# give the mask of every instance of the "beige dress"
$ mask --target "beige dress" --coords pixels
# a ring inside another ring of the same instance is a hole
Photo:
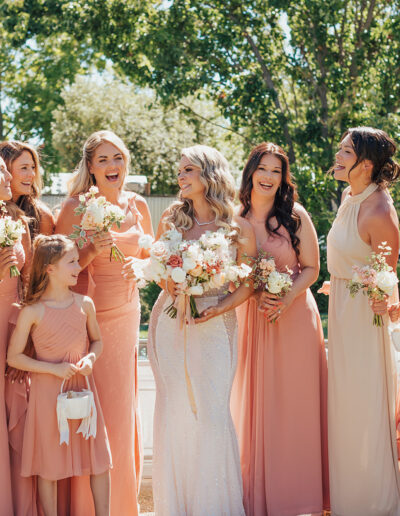
[[[400,480],[397,455],[395,419],[396,374],[392,351],[387,329],[388,319],[384,317],[384,327],[373,327],[373,313],[369,305],[367,297],[360,292],[352,299],[345,282],[352,277],[352,265],[365,265],[372,251],[371,247],[364,242],[359,235],[357,223],[360,204],[377,189],[377,185],[371,184],[360,194],[355,196],[347,195],[340,208],[328,236],[328,269],[331,275],[329,310],[328,400],[328,435],[330,487],[332,516],[391,516],[400,515]]]

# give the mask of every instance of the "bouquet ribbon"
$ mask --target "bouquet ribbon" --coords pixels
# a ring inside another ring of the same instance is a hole
[[[193,325],[194,321],[191,315],[190,298],[188,295],[183,294],[179,294],[176,299],[174,305],[177,310],[177,323],[179,330],[183,329],[184,337],[184,359],[185,377],[188,396],[191,408],[194,415],[197,419],[197,408],[192,384],[187,365],[187,329],[188,325]]]

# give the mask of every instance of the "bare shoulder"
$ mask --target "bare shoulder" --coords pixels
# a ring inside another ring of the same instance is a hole
[[[249,221],[243,217],[239,215],[235,215],[233,219],[236,224],[238,225],[243,236],[246,236],[254,233],[254,231],[253,227]]]
[[[48,206],[42,201],[38,201],[37,206],[40,213],[40,232],[43,234],[52,234],[54,231],[55,223],[55,219],[53,214]]]
[[[62,204],[62,208],[61,208],[64,213],[66,212],[69,213],[74,214],[74,210],[79,206],[80,202],[78,197],[76,196],[72,196],[74,197],[68,197],[64,200]]]
[[[29,325],[37,324],[42,318],[44,314],[44,306],[40,303],[34,303],[30,305],[25,305],[20,311],[18,318],[19,321],[23,321],[24,324],[31,324]]]
[[[382,221],[388,218],[391,218],[396,212],[392,199],[390,195],[387,190],[376,190],[367,200],[366,206],[368,209],[368,216],[375,219],[382,219]]]
[[[308,211],[306,210],[304,206],[297,202],[295,202],[294,205],[293,209],[293,213],[299,217],[301,221],[301,224],[312,224],[312,220],[310,215]]]
[[[86,295],[76,294],[74,294],[76,297],[78,303],[87,314],[91,313],[95,313],[95,307],[94,302],[92,298]]]

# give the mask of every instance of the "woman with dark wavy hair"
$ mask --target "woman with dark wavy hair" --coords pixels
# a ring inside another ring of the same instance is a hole
[[[350,128],[342,137],[333,170],[335,179],[350,184],[343,192],[341,204],[327,239],[328,269],[331,275],[330,288],[325,287],[324,292],[330,292],[328,325],[329,341],[328,418],[330,479],[332,514],[338,516],[392,516],[400,514],[400,480],[396,442],[395,404],[396,386],[396,370],[392,355],[388,327],[388,299],[370,304],[368,297],[360,293],[352,298],[346,282],[352,278],[354,265],[361,267],[366,265],[372,252],[379,253],[382,241],[391,247],[391,255],[386,257],[387,263],[396,270],[399,248],[398,216],[387,188],[400,176],[400,165],[393,160],[396,150],[395,142],[383,131],[367,127]],[[373,326],[373,313],[382,315],[384,323],[383,327]]]
[[[288,267],[292,270],[293,287],[283,298],[264,292],[260,292],[238,308],[238,366],[231,401],[232,411],[239,441],[244,489],[244,503],[247,516],[294,516],[312,513],[320,514],[328,504],[326,421],[326,363],[323,334],[317,306],[309,288],[317,279],[319,271],[319,252],[316,232],[307,211],[296,202],[297,194],[291,175],[287,155],[279,146],[272,143],[262,143],[252,150],[243,172],[240,194],[240,214],[251,223],[255,231],[258,248],[274,258],[278,269],[283,271]]]

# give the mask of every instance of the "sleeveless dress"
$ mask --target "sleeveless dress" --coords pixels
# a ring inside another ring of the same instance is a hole
[[[90,387],[94,395],[97,412],[97,436],[86,439],[76,432],[82,420],[69,420],[69,444],[60,444],[60,435],[58,427],[56,407],[62,379],[50,374],[32,373],[30,393],[25,425],[22,454],[22,476],[37,475],[48,480],[54,480],[83,475],[95,475],[103,473],[111,467],[111,456],[104,421],[93,377],[88,377]],[[76,363],[88,352],[87,331],[86,325],[87,317],[77,302],[75,295],[71,305],[66,308],[53,308],[44,303],[44,316],[31,332],[37,359],[48,362],[56,363],[67,362]],[[87,388],[85,379],[81,374],[77,374],[64,383],[64,391],[71,390],[78,391]]]
[[[357,224],[360,204],[377,189],[377,185],[371,184],[360,195],[347,195],[339,209],[336,218],[328,235],[328,269],[331,275],[328,324],[329,334],[328,420],[330,477],[332,516],[396,516],[400,514],[400,481],[396,442],[395,415],[396,373],[388,331],[388,316],[384,316],[384,327],[373,327],[373,313],[369,305],[368,298],[360,292],[353,299],[346,287],[346,281],[352,278],[352,265],[362,266],[368,263],[372,250],[360,237]]]
[[[137,368],[140,315],[139,293],[134,281],[125,279],[122,275],[122,263],[109,259],[110,251],[106,250],[92,261],[88,267],[88,281],[85,285],[85,270],[77,289],[86,292],[94,300],[97,318],[100,328],[104,347],[94,369],[94,375],[109,439],[113,463],[111,474],[111,516],[133,516],[138,514],[137,495],[139,489],[142,463],[142,453],[138,401]],[[129,201],[129,207],[135,218],[135,223],[125,232],[111,232],[116,244],[126,257],[138,257],[141,251],[137,242],[144,233],[140,221],[142,217],[136,206],[134,196]],[[90,493],[89,479],[72,479],[72,503],[70,515],[75,516],[94,516],[94,507],[88,500]]]
[[[239,441],[244,489],[244,503],[247,516],[290,516],[320,512],[329,506],[326,421],[327,368],[322,328],[318,308],[311,292],[308,288],[304,293],[298,296],[276,323],[268,323],[262,312],[257,309],[257,301],[252,297],[236,309],[238,318],[238,367],[232,392],[231,407]],[[280,228],[281,236],[270,235],[257,246],[274,257],[278,270],[284,271],[287,265],[294,272],[293,278],[299,273],[298,260],[286,229]]]
[[[242,501],[242,484],[237,440],[231,416],[229,404],[231,389],[237,362],[236,335],[236,318],[233,310],[204,323],[187,326],[187,365],[197,409],[197,418],[192,411],[187,390],[184,363],[184,334],[176,320],[169,317],[163,310],[173,301],[164,290],[160,295],[152,311],[149,328],[148,352],[156,383],[156,400],[154,421],[153,472],[153,490],[156,516],[245,516]],[[196,297],[196,304],[199,312],[210,306],[216,305],[226,294],[227,286],[208,292],[200,297]]]
[[[8,273],[0,284],[0,458],[0,483],[1,487],[0,492],[0,501],[1,513],[5,516],[14,516],[13,500],[11,484],[11,476],[8,429],[5,398],[5,381],[6,357],[9,335],[9,321],[14,309],[13,304],[18,301],[18,277],[10,278]],[[22,268],[25,258],[24,251],[21,243],[17,243],[14,247],[15,252],[18,262],[18,270]]]

